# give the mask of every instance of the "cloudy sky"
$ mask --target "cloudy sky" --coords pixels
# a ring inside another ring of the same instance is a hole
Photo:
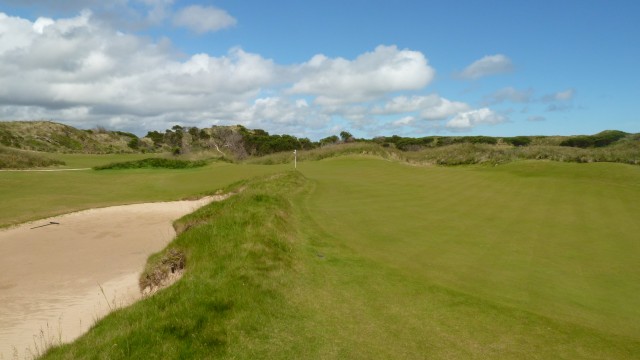
[[[347,130],[359,137],[396,134],[405,136],[450,135],[488,135],[495,136],[592,134],[609,128],[640,133],[640,117],[636,106],[640,101],[640,1],[566,0],[559,1],[491,0],[482,1],[354,0],[342,1],[258,0],[181,1],[177,0],[0,0],[0,121],[50,119],[85,129],[100,126],[144,135],[148,130],[163,130],[174,125],[206,127],[213,125],[240,124],[274,133],[287,133],[316,139]]]

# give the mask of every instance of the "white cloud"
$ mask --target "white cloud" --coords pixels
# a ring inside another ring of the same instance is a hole
[[[214,32],[226,28],[230,27],[236,24],[237,20],[225,11],[211,6],[206,7],[197,5],[193,5],[182,9],[176,13],[173,19],[173,24],[176,26],[184,27],[198,33]]]
[[[566,89],[568,90],[558,92],[551,94],[546,95],[542,97],[542,101],[546,102],[567,101],[572,100],[576,93],[575,89]]]
[[[522,103],[526,103],[532,100],[533,93],[533,89],[519,90],[512,87],[506,87],[495,92],[487,97],[486,103],[491,104],[496,104],[504,102]]]
[[[297,67],[295,74],[298,78],[291,88],[289,93],[298,94],[306,94],[316,96],[316,103],[322,105],[330,105],[371,101],[388,93],[406,90],[418,90],[423,88],[431,82],[434,76],[434,71],[428,64],[427,60],[421,52],[407,50],[399,50],[394,46],[378,46],[374,51],[360,55],[354,61],[341,58],[330,59],[323,55],[317,55],[307,62]]]
[[[467,131],[479,125],[493,125],[505,122],[506,118],[487,108],[482,108],[461,113],[457,115],[446,124],[446,128],[455,131]]]
[[[44,30],[47,26],[52,25],[55,23],[53,19],[41,17],[36,20],[37,21],[33,24],[33,28],[35,32],[39,34],[43,34]]]
[[[566,101],[571,99],[573,98],[575,94],[575,90],[573,89],[569,89],[564,91],[556,93],[555,96],[556,100],[562,101]]]
[[[93,20],[91,12],[84,12],[77,17],[47,21],[40,20],[32,23],[27,20],[0,15],[0,36],[9,40],[0,43],[0,105],[19,105],[35,108],[49,109],[53,115],[60,115],[56,109],[86,107],[90,109],[88,117],[102,118],[117,115],[121,117],[160,116],[166,113],[189,111],[195,112],[237,101],[247,101],[256,96],[263,87],[276,83],[277,67],[272,61],[239,49],[232,49],[227,55],[215,57],[200,53],[185,60],[179,60],[169,45],[162,42],[153,43],[145,39],[112,30]]]
[[[147,19],[150,23],[154,24],[158,24],[162,22],[169,16],[170,12],[170,7],[174,1],[172,0],[138,0],[136,1],[145,4],[148,8],[147,15]]]
[[[421,117],[427,120],[442,120],[460,112],[466,111],[470,109],[470,106],[465,103],[461,102],[450,101],[446,99],[441,98],[439,102],[434,106],[425,109],[420,113]]]
[[[382,106],[376,106],[372,111],[373,114],[379,114],[383,115],[419,112],[420,118],[427,120],[442,120],[447,118],[460,112],[469,110],[470,106],[465,103],[452,101],[441,97],[435,94],[431,94],[424,96],[414,96],[410,97],[402,96],[395,97]]]
[[[442,99],[438,95],[432,94],[431,95],[406,97],[407,96],[399,96],[392,99],[382,106],[378,106],[373,109],[374,114],[396,114],[416,111],[435,106],[440,103]]]
[[[531,116],[527,117],[527,121],[537,122],[541,121],[545,121],[546,119],[546,118],[542,116],[538,116],[534,115],[535,116]]]
[[[404,126],[410,125],[414,123],[415,122],[415,118],[412,116],[407,116],[393,122],[392,125],[399,127]]]
[[[321,137],[333,126],[344,127],[347,122],[350,127],[370,131],[380,130],[382,125],[423,128],[442,126],[437,120],[456,119],[471,110],[468,104],[443,98],[437,94],[397,96],[397,92],[422,91],[433,80],[434,72],[423,53],[392,46],[380,46],[351,60],[317,55],[302,64],[280,65],[257,54],[234,48],[221,55],[202,53],[185,56],[179,53],[168,40],[155,41],[123,31],[118,31],[88,10],[76,16],[67,18],[43,18],[33,21],[0,13],[0,120],[52,119],[83,128],[99,125],[143,134],[150,130],[162,130],[177,124],[202,127],[217,124],[241,124],[265,129],[270,132]],[[472,125],[490,121],[490,115],[485,117],[467,115]],[[172,1],[144,0],[148,6],[168,7]],[[389,101],[380,105],[376,102],[389,97]],[[396,115],[396,122],[389,120],[388,115]]]
[[[476,61],[463,70],[462,72],[458,74],[460,78],[467,79],[476,79],[491,75],[510,72],[513,70],[513,65],[511,60],[503,54],[497,54],[496,55],[486,56]]]

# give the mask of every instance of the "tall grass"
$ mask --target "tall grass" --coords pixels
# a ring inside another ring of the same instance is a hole
[[[548,145],[556,140],[552,138],[541,141],[532,141],[536,145],[520,146],[463,143],[434,147],[427,147],[417,151],[400,151],[392,147],[386,147],[373,143],[367,143],[363,142],[331,145],[316,149],[298,152],[298,161],[313,161],[338,156],[359,154],[364,155],[374,155],[385,159],[420,164],[443,165],[448,166],[474,164],[498,164],[521,160],[549,160],[563,162],[589,163],[594,162],[616,162],[636,165],[640,164],[640,136],[627,138],[612,145],[605,147],[587,149],[553,145]],[[274,154],[246,160],[245,163],[258,164],[280,164],[293,162],[295,155],[291,152]]]
[[[14,149],[8,148],[0,145],[0,169],[17,169],[40,168],[61,165],[65,165],[64,161],[49,158],[38,153]]]

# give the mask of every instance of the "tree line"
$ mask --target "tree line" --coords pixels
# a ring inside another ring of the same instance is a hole
[[[305,137],[298,137],[286,134],[281,135],[271,134],[261,129],[249,129],[241,125],[229,126],[213,126],[206,128],[191,127],[176,125],[164,132],[150,131],[142,138],[132,137],[128,147],[140,151],[170,151],[176,155],[203,150],[215,150],[223,154],[230,154],[237,158],[242,159],[251,156],[261,156],[281,152],[297,150],[308,150],[336,144],[356,142],[373,142],[385,147],[394,147],[402,151],[418,151],[425,148],[431,148],[463,143],[474,144],[507,145],[518,147],[529,146],[536,140],[543,140],[555,137],[534,136],[497,137],[483,136],[429,136],[423,137],[381,136],[370,139],[358,139],[347,131],[343,131],[336,135],[328,136],[317,141],[313,141]],[[554,145],[585,148],[606,146],[629,135],[625,132],[613,130],[608,130],[594,135],[562,137]]]

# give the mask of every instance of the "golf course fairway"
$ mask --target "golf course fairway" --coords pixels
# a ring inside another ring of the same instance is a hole
[[[52,349],[44,358],[59,359],[92,358],[265,358],[370,359],[374,358],[487,359],[632,359],[640,357],[640,167],[606,163],[583,164],[526,161],[497,166],[418,167],[361,155],[298,163],[298,169],[273,174],[268,167],[245,167],[267,175],[230,186],[244,191],[222,202],[208,205],[176,222],[179,235],[165,250],[178,249],[187,255],[185,275],[176,284],[129,307],[112,313],[74,343]],[[90,175],[98,177],[143,176],[139,170]],[[241,171],[243,166],[225,165],[215,171],[230,170],[227,186]],[[212,172],[212,168],[173,173],[182,174]],[[162,253],[150,257],[150,264],[158,263]],[[64,173],[70,177],[89,174]]]

